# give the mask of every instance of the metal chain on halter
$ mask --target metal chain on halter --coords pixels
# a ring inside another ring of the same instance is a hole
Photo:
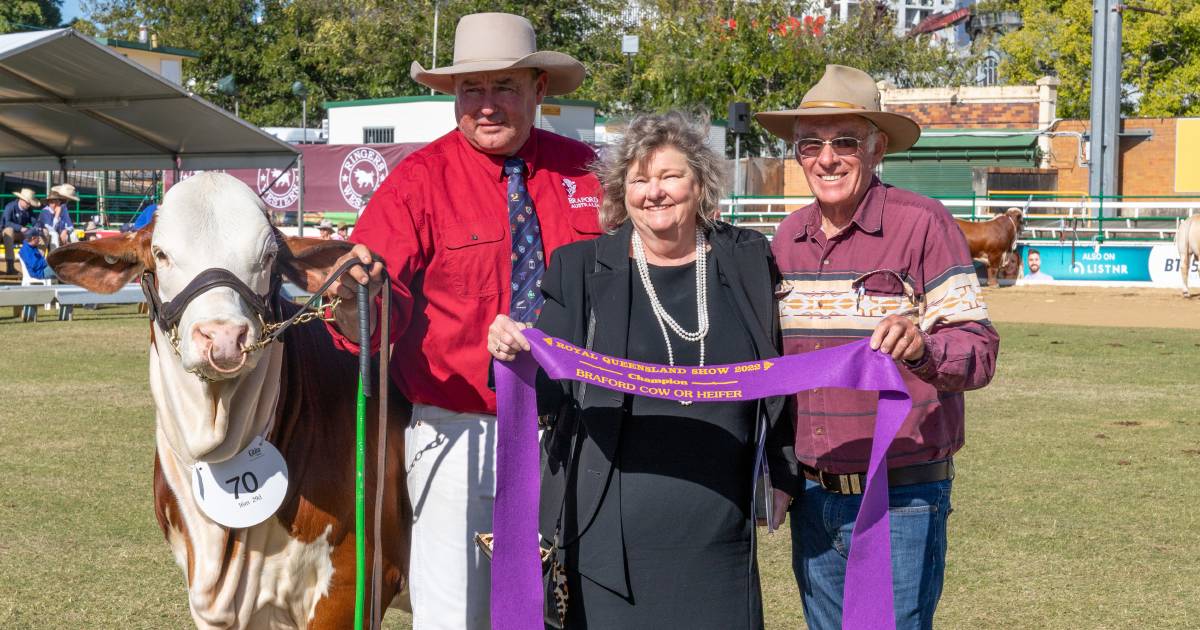
[[[266,322],[261,316],[259,317],[262,328],[262,337],[257,341],[242,348],[243,354],[249,354],[264,348],[272,342],[276,341],[280,338],[282,329],[295,324],[304,324],[316,320],[328,322],[333,320],[333,316],[325,317],[324,310],[332,313],[340,304],[343,299],[339,296],[327,303],[313,308],[307,302],[301,307],[302,311],[295,316],[283,322],[271,323]]]

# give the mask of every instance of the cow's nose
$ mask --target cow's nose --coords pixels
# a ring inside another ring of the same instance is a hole
[[[216,320],[198,323],[193,329],[192,341],[196,350],[201,356],[205,356],[222,367],[238,364],[242,359],[243,354],[242,349],[246,343],[249,327],[247,323],[234,323]]]

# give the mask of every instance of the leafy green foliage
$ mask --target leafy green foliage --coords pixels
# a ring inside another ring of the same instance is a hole
[[[481,11],[510,11],[528,17],[539,34],[539,48],[565,52],[586,63],[590,77],[572,97],[599,101],[601,115],[620,115],[673,108],[710,112],[722,119],[731,101],[748,101],[755,111],[793,107],[830,62],[852,65],[902,86],[928,86],[965,81],[971,64],[944,48],[931,46],[926,38],[895,37],[891,18],[882,4],[869,4],[846,24],[825,24],[823,19],[801,18],[808,11],[809,1],[769,0],[729,5],[659,0],[640,3],[635,16],[629,3],[618,0],[538,0],[533,2],[458,0],[440,3],[437,66],[452,63],[454,28],[460,16]],[[164,44],[197,50],[202,58],[188,64],[185,74],[196,78],[198,92],[231,109],[233,100],[206,88],[219,78],[233,72],[239,85],[241,114],[259,125],[298,125],[301,107],[289,88],[298,79],[310,86],[310,116],[317,117],[314,105],[324,101],[422,94],[426,91],[407,76],[414,59],[428,68],[432,54],[433,5],[425,0],[92,0],[89,15],[102,34],[132,40],[143,20]],[[743,140],[750,152],[770,151],[777,143],[760,132]],[[620,52],[620,35],[639,34],[640,53],[628,60]]]
[[[1200,4],[1194,0],[1143,0],[1137,6],[1160,11],[1165,15],[1126,9],[1123,13],[1122,40],[1122,110],[1128,115],[1155,117],[1200,115]],[[1092,0],[1019,0],[1025,27],[1001,39],[1001,48],[1010,56],[1001,65],[1001,75],[1010,83],[1030,83],[1047,73],[1060,77],[1058,114],[1068,118],[1088,118],[1090,98]]]
[[[618,114],[674,108],[703,109],[722,119],[731,101],[747,101],[754,112],[796,107],[805,91],[819,79],[826,64],[835,63],[861,68],[876,77],[907,87],[953,84],[966,80],[971,65],[944,48],[931,46],[926,38],[900,38],[893,33],[894,22],[883,4],[864,3],[862,10],[845,23],[825,23],[823,19],[802,18],[808,3],[780,0],[735,4],[731,16],[723,5],[662,1],[648,4],[659,16],[636,27],[641,47],[631,64],[619,67],[607,65],[591,66],[591,87],[611,113]],[[742,143],[751,153],[776,153],[784,147],[758,127]]]
[[[52,28],[58,26],[62,19],[61,11],[62,0],[4,0],[0,5],[0,34],[35,28]]]

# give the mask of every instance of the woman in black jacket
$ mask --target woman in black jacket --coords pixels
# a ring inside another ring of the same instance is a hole
[[[541,375],[538,388],[539,406],[544,413],[572,407],[578,412],[562,413],[544,440],[546,463],[543,476],[541,530],[547,541],[557,537],[568,578],[567,628],[670,628],[757,629],[764,625],[754,545],[753,493],[757,438],[766,430],[770,466],[785,475],[792,470],[790,423],[778,422],[783,399],[702,403],[646,398],[567,381],[553,382]],[[765,236],[716,221],[721,181],[720,160],[706,144],[706,135],[677,113],[635,119],[620,143],[595,167],[605,190],[600,219],[610,232],[594,240],[558,248],[540,286],[546,300],[536,326],[544,332],[607,355],[669,365],[716,365],[777,357],[778,323],[773,293],[777,274]],[[501,314],[489,330],[489,349],[498,360],[510,360],[528,347],[519,324]]]

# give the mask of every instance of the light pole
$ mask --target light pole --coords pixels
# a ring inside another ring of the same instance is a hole
[[[292,84],[291,89],[293,94],[302,100],[302,117],[303,139],[302,143],[307,144],[307,124],[306,120],[307,112],[307,97],[309,93],[307,88],[303,82],[297,80]]]
[[[432,54],[430,68],[431,70],[437,67],[438,28],[439,21],[441,0],[434,0],[435,7],[433,29],[433,39]],[[436,92],[431,87],[430,94],[432,95]]]

